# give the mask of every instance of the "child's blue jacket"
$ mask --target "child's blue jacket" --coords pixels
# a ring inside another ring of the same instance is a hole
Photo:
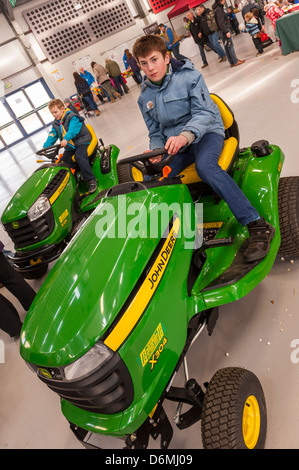
[[[150,146],[151,150],[164,147],[168,138],[172,136],[177,136],[182,132],[189,131],[195,135],[194,143],[198,143],[204,134],[213,132],[224,136],[224,128],[221,116],[218,108],[211,99],[210,94],[203,78],[200,72],[194,68],[193,64],[188,60],[180,61],[171,58],[169,70],[161,87],[153,83],[146,77],[143,78],[141,93],[139,97],[138,102],[140,109],[149,132]]]

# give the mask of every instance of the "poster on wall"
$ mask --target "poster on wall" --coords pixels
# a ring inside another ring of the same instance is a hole
[[[73,67],[77,70],[78,72],[81,67],[85,70],[87,70],[89,67],[90,69],[91,59],[90,55],[87,55],[79,59],[72,62]]]
[[[106,52],[105,56],[116,62],[121,66],[123,63],[124,50],[129,49],[127,42],[122,44]]]
[[[56,70],[51,72],[52,74],[52,75],[57,82],[59,82],[63,80],[64,80],[64,78],[62,74],[59,70]]]

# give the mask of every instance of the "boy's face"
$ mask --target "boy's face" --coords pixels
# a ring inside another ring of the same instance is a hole
[[[152,51],[145,57],[138,57],[140,65],[142,70],[145,74],[151,81],[158,82],[164,77],[167,71],[167,66],[169,63],[169,55],[167,52],[164,58],[163,55],[160,51]]]
[[[56,106],[54,106],[54,107],[50,109],[50,111],[55,119],[60,120],[62,117],[65,111],[65,109],[64,107],[60,108]]]

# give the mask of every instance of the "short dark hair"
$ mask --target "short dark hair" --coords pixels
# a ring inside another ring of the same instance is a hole
[[[149,54],[154,51],[158,51],[162,53],[163,57],[165,57],[167,50],[166,43],[161,37],[153,35],[147,35],[141,37],[137,39],[133,47],[133,55],[137,61],[141,57],[145,57]]]

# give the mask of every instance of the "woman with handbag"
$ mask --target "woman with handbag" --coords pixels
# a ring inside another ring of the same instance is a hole
[[[78,94],[79,95],[86,101],[94,112],[96,116],[100,116],[100,113],[95,102],[91,91],[88,83],[85,79],[80,76],[78,72],[74,72],[73,75],[74,79],[74,83]]]

